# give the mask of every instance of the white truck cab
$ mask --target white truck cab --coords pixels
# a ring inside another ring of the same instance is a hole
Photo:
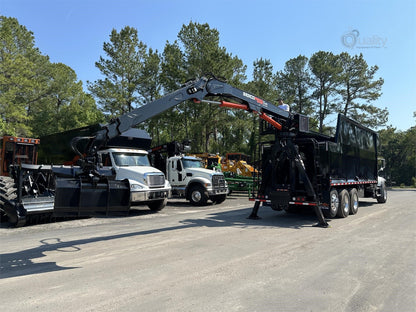
[[[110,148],[98,151],[99,161],[103,169],[111,169],[116,176],[116,180],[121,180],[128,179],[130,185],[131,197],[130,199],[132,204],[142,204],[147,205],[152,211],[158,211],[162,209],[166,206],[167,200],[171,193],[171,187],[164,174],[159,170],[151,166],[148,157],[148,152],[140,149],[120,148]]]
[[[218,172],[205,168],[200,158],[189,156],[179,156],[168,157],[166,165],[167,178],[172,187],[172,195],[180,196],[190,200],[191,204],[198,206],[206,205],[208,198],[216,204],[222,203],[225,200],[228,193],[228,187],[222,172]]]

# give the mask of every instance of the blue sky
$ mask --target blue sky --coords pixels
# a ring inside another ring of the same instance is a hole
[[[120,0],[116,1],[104,0],[0,0],[0,15],[17,18],[19,23],[34,33],[35,43],[42,53],[49,56],[52,62],[60,62],[72,67],[86,88],[86,81],[93,81],[102,78],[94,64],[104,53],[102,47],[108,41],[112,29],[120,30],[127,25],[138,29],[139,39],[152,48],[162,52],[167,41],[174,42],[182,26],[191,22],[206,23],[220,32],[220,44],[230,53],[240,58],[248,66],[247,77],[251,79],[253,61],[260,58],[270,59],[275,72],[282,69],[286,61],[301,54],[308,57],[320,50],[336,53],[347,52],[353,55],[362,53],[369,66],[380,66],[376,76],[384,78],[383,95],[373,104],[381,108],[387,107],[390,113],[388,124],[405,131],[416,124],[413,114],[416,110],[416,0],[353,0],[347,1],[313,0],[271,1],[263,0],[193,0]]]

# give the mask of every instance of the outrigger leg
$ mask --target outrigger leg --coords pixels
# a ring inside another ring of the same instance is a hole
[[[318,205],[314,207],[315,213],[318,219],[318,224],[317,224],[313,226],[326,228],[330,227],[330,226],[325,219],[321,209]]]
[[[256,201],[252,211],[250,215],[247,219],[257,220],[262,219],[258,216],[258,212],[260,205],[260,201]]]

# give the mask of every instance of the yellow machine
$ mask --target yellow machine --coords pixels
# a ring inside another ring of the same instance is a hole
[[[227,153],[225,159],[221,163],[221,168],[223,172],[229,172],[237,176],[252,177],[254,173],[258,172],[252,166],[247,163],[249,156],[241,153]]]
[[[205,153],[189,153],[186,155],[197,157],[203,160],[205,168],[212,169],[216,168],[225,173],[229,173],[230,175],[235,176],[252,177],[257,171],[252,166],[247,163],[249,156],[241,153],[227,153],[225,157],[222,157],[217,154]]]
[[[189,153],[186,155],[191,156],[197,157],[199,158],[203,161],[205,168],[210,169],[215,169],[213,168],[221,169],[219,163],[220,165],[222,157],[216,154],[206,153]]]

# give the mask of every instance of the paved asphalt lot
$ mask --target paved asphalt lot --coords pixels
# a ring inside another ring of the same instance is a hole
[[[378,204],[372,199],[361,200],[358,214],[344,219],[332,219],[328,229],[313,227],[316,222],[315,216],[309,213],[295,214],[274,211],[267,207],[260,207],[261,220],[247,220],[253,205],[243,196],[232,195],[222,204],[196,208],[181,200],[174,200],[160,213],[151,213],[146,209],[139,207],[126,217],[91,218],[13,228],[3,223],[0,228],[0,296],[3,311],[251,311],[387,311],[416,312],[416,242],[415,238],[416,220],[416,190],[390,190],[386,204]]]

